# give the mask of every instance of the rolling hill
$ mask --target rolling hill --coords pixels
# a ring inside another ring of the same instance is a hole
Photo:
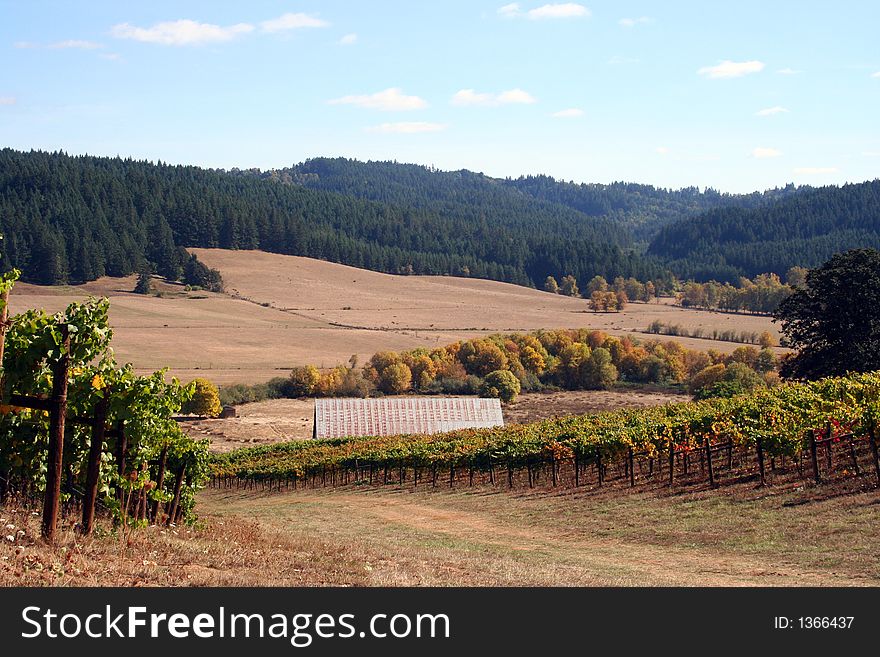
[[[797,194],[757,208],[719,208],[672,224],[662,229],[649,245],[648,253],[662,259],[680,278],[713,279],[735,282],[740,275],[750,277],[763,273],[772,272],[782,275],[792,266],[816,267],[835,253],[854,248],[880,247],[880,179],[871,182],[804,190]]]
[[[288,168],[257,173],[260,177],[319,190],[338,192],[358,198],[392,203],[397,206],[415,208],[440,208],[445,212],[466,215],[477,221],[483,215],[499,212],[512,216],[523,215],[532,207],[552,208],[568,217],[575,228],[589,219],[601,219],[611,235],[625,234],[627,240],[646,241],[664,225],[718,207],[755,207],[795,193],[800,189],[793,186],[745,195],[723,194],[711,189],[700,191],[696,186],[674,191],[641,184],[618,182],[610,184],[581,184],[557,180],[549,176],[526,176],[513,179],[498,179],[466,170],[444,171],[419,165],[384,161],[363,162],[344,158],[314,158]],[[567,214],[559,208],[568,208]]]
[[[227,294],[185,290],[183,285],[153,281],[161,297],[132,293],[136,277],[108,278],[77,286],[46,286],[18,283],[10,299],[11,313],[39,307],[53,313],[90,295],[109,296],[114,349],[120,362],[132,362],[141,374],[169,365],[171,373],[187,381],[202,375],[218,383],[256,383],[287,374],[291,367],[311,363],[325,368],[348,362],[353,353],[364,363],[376,351],[430,348],[491,333],[540,329],[590,327],[621,335],[634,333],[648,339],[643,331],[655,320],[692,328],[758,331],[775,330],[768,317],[711,313],[664,303],[632,303],[621,313],[589,313],[586,301],[499,282],[457,277],[395,276],[307,258],[252,251],[193,249],[201,261],[221,272],[227,284]],[[732,351],[736,343],[677,337],[669,338],[692,348]]]
[[[420,204],[399,205],[397,197],[362,199],[351,193],[281,184],[237,171],[229,172],[120,159],[4,149],[0,151],[0,231],[5,237],[2,246],[3,266],[23,269],[25,280],[43,285],[91,281],[105,275],[120,277],[147,267],[170,279],[178,280],[185,256],[180,247],[251,249],[310,257],[388,273],[450,274],[529,285],[542,284],[546,276],[633,276],[645,280],[663,276],[662,266],[632,251],[629,233],[608,219],[588,216],[566,206],[533,199],[499,185],[491,195],[481,185],[479,193],[456,201],[425,189],[414,193],[425,200]]]

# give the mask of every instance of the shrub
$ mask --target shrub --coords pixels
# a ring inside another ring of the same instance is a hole
[[[480,397],[493,397],[501,399],[503,402],[508,403],[513,401],[521,391],[521,386],[520,382],[510,371],[504,370],[498,370],[488,374],[485,378],[480,393]]]
[[[215,417],[221,413],[221,407],[218,388],[213,383],[206,379],[202,378],[198,378],[193,381],[195,385],[195,390],[193,396],[189,401],[185,403],[181,409],[183,413],[197,415],[203,417]]]

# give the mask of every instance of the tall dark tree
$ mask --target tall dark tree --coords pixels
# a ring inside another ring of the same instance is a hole
[[[794,356],[785,360],[780,373],[788,378],[810,379],[842,375],[848,372],[862,372],[880,370],[880,251],[873,249],[855,249],[834,256],[820,267],[809,271],[805,284],[781,304],[773,319],[781,324],[781,331],[791,346],[798,350]]]

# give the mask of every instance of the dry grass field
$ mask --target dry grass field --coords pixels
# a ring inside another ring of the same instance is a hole
[[[47,287],[19,284],[11,297],[12,312],[41,307],[53,312],[89,295],[105,295],[111,298],[111,323],[115,330],[114,347],[119,361],[132,362],[141,373],[167,366],[184,381],[202,375],[220,384],[261,382],[280,375],[293,366],[310,363],[325,367],[347,362],[354,353],[363,361],[377,351],[431,347],[488,333],[553,328],[593,327],[617,334],[641,334],[654,319],[691,328],[748,331],[776,330],[768,318],[682,309],[666,301],[648,304],[633,303],[622,313],[589,313],[587,302],[503,283],[455,277],[393,276],[311,259],[258,252],[192,249],[203,262],[221,271],[229,293],[184,292],[182,286],[156,282],[163,297],[132,295],[136,278],[104,279],[79,286]],[[733,350],[736,343],[673,337],[691,348]]]
[[[835,490],[776,486],[760,489],[750,482],[712,490],[573,491],[484,489],[419,491],[388,486],[303,490],[279,493],[209,489],[200,494],[200,520],[196,528],[147,528],[123,538],[105,535],[85,539],[66,527],[54,549],[39,541],[39,517],[20,509],[0,508],[0,521],[14,540],[0,540],[0,585],[104,585],[123,586],[168,585],[279,586],[305,585],[404,586],[640,585],[697,586],[880,586],[880,538],[877,511],[880,495],[877,490],[835,495]]]
[[[183,430],[194,438],[210,438],[212,451],[223,452],[237,448],[293,440],[311,439],[313,430],[314,399],[275,399],[240,405],[237,418],[188,420],[181,423]],[[506,423],[526,423],[557,416],[583,414],[619,408],[650,406],[689,400],[689,396],[672,392],[639,390],[629,391],[561,391],[545,393],[529,393],[519,396],[515,402],[504,406],[503,412]]]

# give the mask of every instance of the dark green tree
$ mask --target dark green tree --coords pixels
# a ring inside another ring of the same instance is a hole
[[[153,290],[151,276],[148,270],[142,270],[138,275],[138,279],[133,293],[147,295],[151,294]]]
[[[224,288],[223,280],[218,270],[212,269],[197,259],[196,254],[191,254],[186,262],[184,266],[184,283],[193,286],[197,286],[212,292],[223,292]]]
[[[779,372],[783,377],[805,379],[842,375],[848,372],[866,372],[880,369],[880,251],[873,249],[855,249],[836,255],[820,267],[809,271],[803,287],[799,288],[781,304],[774,316],[774,321],[781,323],[781,331],[790,346],[798,350],[795,355],[784,360]]]

